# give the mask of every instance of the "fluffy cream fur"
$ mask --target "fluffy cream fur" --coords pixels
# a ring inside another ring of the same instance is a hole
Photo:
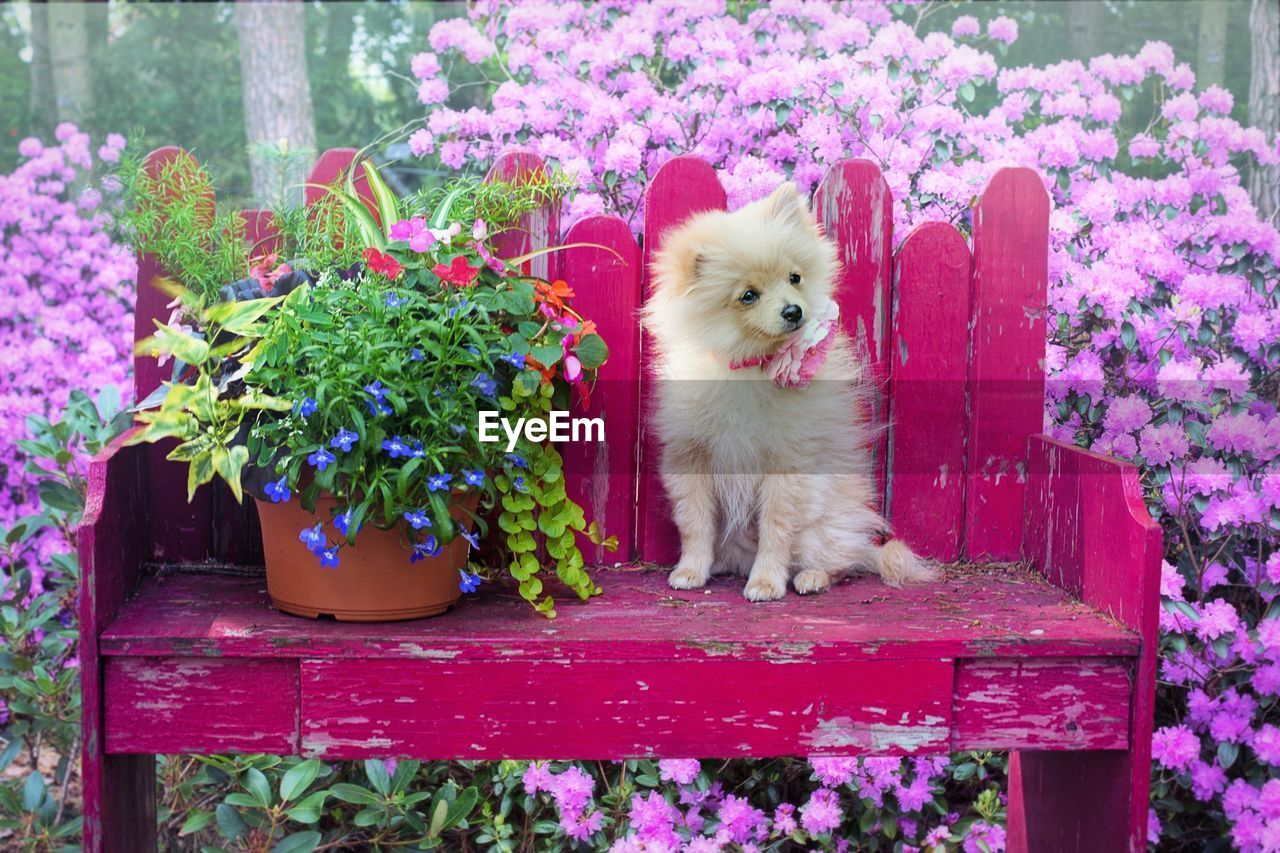
[[[799,306],[805,319],[815,316],[833,292],[838,266],[835,247],[824,237],[794,185],[785,184],[767,198],[732,213],[715,211],[698,215],[667,236],[653,266],[654,290],[644,310],[644,322],[657,348],[657,407],[650,417],[663,447],[661,474],[681,536],[681,559],[668,580],[673,588],[703,587],[713,573],[747,573],[746,598],[767,601],[784,596],[788,578],[799,594],[822,592],[843,574],[858,570],[877,573],[890,585],[934,579],[935,570],[898,541],[879,542],[888,535],[887,524],[874,508],[874,483],[863,371],[846,336],[839,333],[822,368],[808,388],[783,389],[754,369],[730,370],[730,362],[772,353],[797,326],[782,316],[787,306]]]

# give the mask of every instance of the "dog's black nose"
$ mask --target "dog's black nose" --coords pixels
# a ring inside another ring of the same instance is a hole
[[[787,322],[794,325],[799,323],[803,314],[802,308],[796,304],[789,304],[782,309],[781,314],[782,318]]]

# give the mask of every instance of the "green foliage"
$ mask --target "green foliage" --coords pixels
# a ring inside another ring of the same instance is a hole
[[[474,177],[455,178],[439,187],[424,190],[418,194],[415,203],[420,209],[446,213],[449,219],[466,223],[479,219],[484,220],[494,230],[514,223],[525,213],[558,202],[572,191],[575,185],[572,177],[557,168],[541,178],[518,184],[507,182],[485,183]]]
[[[80,830],[80,819],[68,805],[69,784],[78,758],[81,707],[75,614],[79,568],[74,549],[86,493],[85,474],[76,464],[78,453],[96,453],[127,427],[130,417],[122,410],[118,391],[108,386],[95,401],[77,390],[70,395],[65,413],[55,424],[36,416],[27,421],[29,438],[18,443],[28,458],[27,471],[39,477],[40,511],[0,530],[0,561],[8,570],[7,582],[0,589],[0,775],[0,838],[7,829],[21,842],[17,849],[44,850],[70,849]],[[52,533],[55,542],[66,543],[46,560],[36,560],[40,550],[34,543]],[[48,779],[39,768],[53,767]],[[34,584],[34,572],[40,572],[40,585]]]
[[[165,269],[178,277],[181,284],[202,298],[212,299],[221,286],[246,276],[249,270],[250,248],[246,241],[244,221],[238,213],[216,212],[214,183],[207,170],[190,154],[183,151],[152,171],[147,168],[142,140],[136,137],[127,147],[118,171],[123,191],[123,208],[118,212],[115,222],[120,237],[139,252],[154,254]]]

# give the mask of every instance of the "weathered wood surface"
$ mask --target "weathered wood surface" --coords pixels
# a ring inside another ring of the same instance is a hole
[[[837,245],[840,270],[836,292],[841,311],[841,325],[867,367],[867,377],[873,392],[872,411],[861,413],[877,430],[871,452],[875,453],[877,485],[882,499],[885,489],[887,433],[883,428],[888,420],[889,345],[890,341],[889,316],[893,277],[892,196],[878,167],[869,160],[859,158],[842,161],[829,169],[815,191],[813,209],[827,236]]]
[[[1128,752],[1086,752],[1065,756],[1038,751],[1018,754],[1010,784],[1010,850],[1019,853],[1048,849],[1071,849],[1093,837],[1117,839],[1111,850],[1145,851],[1157,664],[1159,588],[1162,553],[1161,529],[1146,512],[1137,467],[1038,435],[1030,440],[1023,551],[1026,558],[1051,581],[1079,595],[1085,604],[1110,615],[1143,639],[1133,676]],[[1069,802],[1059,795],[1064,784],[1081,792]]]
[[[517,257],[533,250],[557,244],[560,231],[560,206],[558,202],[523,215],[517,225],[494,235],[492,240],[496,255],[505,258]],[[533,176],[545,174],[546,165],[542,158],[533,152],[518,150],[506,152],[499,156],[486,175],[486,182],[523,183]],[[560,258],[557,253],[541,255],[522,265],[521,272],[552,280],[560,276]],[[470,229],[472,223],[461,223],[465,229]]]
[[[576,311],[596,324],[598,332],[610,348],[610,356],[598,373],[586,411],[575,406],[575,416],[604,419],[606,441],[570,443],[562,446],[568,494],[607,535],[618,536],[618,548],[613,554],[581,537],[579,542],[589,566],[632,560],[634,541],[637,448],[639,424],[640,340],[637,313],[641,299],[642,254],[628,226],[617,216],[592,216],[576,223],[565,236],[563,245],[590,244],[594,247],[566,248],[559,254],[563,275],[575,290],[572,305]]]
[[[646,190],[644,218],[644,294],[646,298],[652,290],[651,265],[665,235],[699,212],[725,209],[727,202],[726,194],[713,168],[702,159],[692,155],[680,155],[664,163],[652,177]],[[660,449],[649,420],[653,416],[654,404],[653,358],[651,344],[642,341],[643,356],[640,417],[639,450],[640,458],[636,529],[638,559],[673,566],[679,557],[679,538],[659,474]]]
[[[106,659],[104,677],[106,752],[185,753],[207,751],[212,743],[220,752],[295,754],[299,747],[297,735],[299,696],[297,663],[286,660],[252,659],[117,657]]]
[[[333,759],[389,754],[423,758],[532,759],[552,755],[601,760],[650,756],[699,755],[719,757],[935,753],[949,748],[952,663],[945,660],[871,660],[767,665],[726,656],[699,660],[665,659],[630,665],[606,661],[447,661],[343,660],[302,662],[303,753]]]
[[[1001,660],[963,660],[957,669],[954,749],[1034,749],[1039,747],[1082,749],[1122,749],[1127,746],[1133,664],[1131,660],[1086,657],[1069,659]]]
[[[104,705],[102,671],[97,639],[142,577],[149,546],[146,467],[149,447],[124,447],[122,435],[91,461],[87,474],[87,499],[79,532],[78,551],[81,573],[79,592],[80,664],[82,699],[81,783],[83,794],[83,834],[85,850],[126,852],[155,847],[154,760],[152,756],[108,755],[103,734]]]
[[[947,223],[927,223],[912,230],[897,253],[889,348],[888,479],[885,507],[894,532],[921,555],[948,562],[960,557],[964,523],[964,498],[968,392],[967,374],[970,306],[970,251],[963,237]]]
[[[776,661],[959,657],[1132,656],[1136,651],[1137,636],[1074,601],[1033,574],[1002,567],[954,569],[942,584],[893,590],[871,577],[846,582],[824,595],[760,604],[743,599],[741,579],[717,579],[704,591],[670,591],[661,572],[596,572],[605,596],[586,603],[562,599],[554,623],[538,615],[505,584],[492,584],[462,601],[448,617],[383,624],[314,622],[270,610],[263,579],[175,572],[148,579],[100,640],[104,655],[191,655],[277,657],[397,657],[439,660],[630,660],[737,658]]]
[[[1136,637],[1021,573],[959,572],[934,594],[900,595],[871,580],[845,584],[826,596],[776,605],[750,605],[733,582],[717,582],[709,592],[668,593],[661,572],[601,572],[609,607],[563,605],[556,623],[547,623],[508,590],[465,602],[450,617],[380,625],[311,622],[271,611],[259,579],[184,573],[150,579],[102,638],[111,708],[106,721],[109,748],[196,751],[290,749],[295,695],[301,750],[330,759],[399,754],[424,758],[568,757],[605,759],[649,755],[759,756],[809,754],[905,754],[962,748],[1121,749],[1128,743],[1130,685]],[[214,719],[200,710],[215,695],[243,696],[252,713]],[[252,697],[251,666],[266,667],[254,678],[273,685],[271,696]]]
[[[1015,560],[1021,551],[1027,439],[1043,430],[1047,294],[1048,200],[1041,178],[1028,168],[1003,168],[989,180],[973,212],[972,334],[969,365],[971,418],[968,433],[965,548],[969,560]]]

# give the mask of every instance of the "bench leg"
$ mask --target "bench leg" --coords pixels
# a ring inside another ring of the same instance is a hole
[[[91,758],[86,749],[83,759],[84,832],[83,847],[85,853],[143,853],[157,849],[155,756],[148,754],[104,755],[99,753]]]
[[[1109,750],[1072,752],[1026,751],[1010,753],[1007,832],[1009,853],[1064,853],[1087,850],[1103,853],[1142,853],[1146,848],[1150,765],[1137,766],[1132,752]]]

